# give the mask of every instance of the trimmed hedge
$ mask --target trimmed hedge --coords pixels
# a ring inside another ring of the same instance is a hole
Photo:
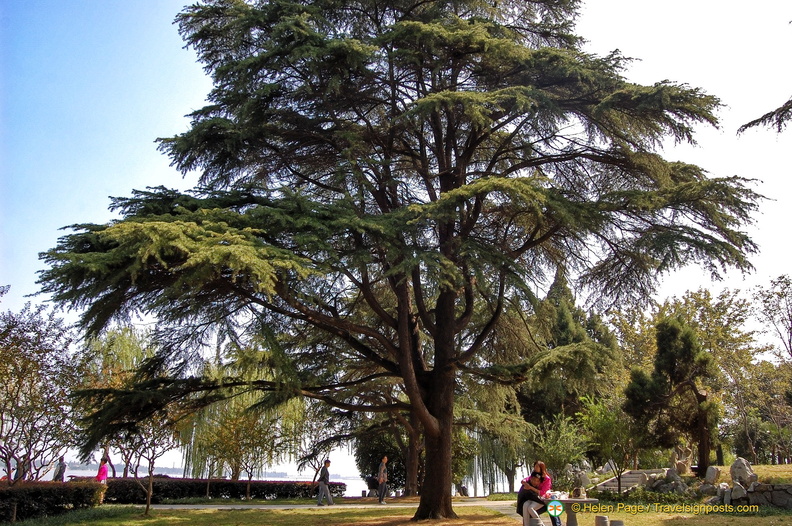
[[[177,500],[191,498],[205,498],[207,494],[207,479],[189,479],[155,476],[153,480],[153,488],[152,503],[160,503],[165,500]],[[294,481],[250,481],[250,498],[255,499],[289,499],[314,498],[317,493],[316,485],[310,482]],[[105,502],[124,504],[140,504],[146,502],[146,495],[138,480],[146,487],[148,482],[147,476],[137,479],[131,478],[108,478]],[[242,480],[212,479],[209,483],[209,497],[220,499],[246,499],[248,481]],[[331,482],[329,486],[331,494],[335,497],[342,496],[346,490],[346,484]]]
[[[67,483],[53,482],[19,482],[12,486],[0,486],[0,521],[9,522],[14,518],[18,521],[41,517],[56,515],[75,509],[95,507],[101,503],[107,486],[94,482],[71,482]]]

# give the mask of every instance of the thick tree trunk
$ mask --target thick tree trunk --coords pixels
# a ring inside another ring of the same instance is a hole
[[[507,490],[510,494],[514,492],[514,480],[516,476],[517,467],[513,465],[503,467],[503,471],[506,477],[507,483]]]
[[[439,434],[425,433],[426,451],[426,461],[425,474],[418,508],[412,520],[439,519],[458,518],[452,508],[452,468],[451,464],[452,452],[453,413],[455,380],[454,371],[451,367],[433,371],[430,382],[426,387],[428,392],[427,405],[432,414],[439,420]]]

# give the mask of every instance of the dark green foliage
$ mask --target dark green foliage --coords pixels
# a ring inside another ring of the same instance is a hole
[[[354,453],[356,466],[362,478],[368,480],[372,477],[376,480],[379,466],[384,455],[389,459],[387,464],[388,474],[388,486],[393,489],[401,489],[405,487],[406,481],[406,462],[402,450],[390,434],[374,430],[358,438],[355,442]],[[369,483],[370,489],[377,489],[377,483]]]
[[[699,476],[703,476],[709,463],[710,448],[716,434],[719,417],[717,405],[709,401],[705,382],[718,376],[711,355],[702,350],[694,331],[679,318],[666,318],[657,325],[657,351],[651,376],[639,369],[632,370],[630,383],[625,390],[624,410],[646,430],[645,445],[671,447],[679,443],[682,435],[697,443]]]
[[[155,379],[139,381],[129,388],[121,389],[106,388],[98,389],[85,389],[75,392],[74,397],[95,408],[85,419],[88,425],[81,446],[81,453],[85,459],[109,436],[116,437],[134,436],[140,432],[139,423],[154,416],[162,416],[162,409],[173,404],[183,412],[193,411],[222,399],[223,393],[237,385],[250,385],[247,381],[226,379],[220,387],[217,381],[197,378],[177,379],[160,377]],[[266,390],[266,386],[262,384],[261,389]]]
[[[757,119],[751,121],[743,125],[738,129],[738,133],[741,133],[752,127],[761,126],[765,126],[775,128],[777,132],[781,132],[785,129],[787,124],[792,118],[792,98],[778,108],[765,114]]]
[[[529,380],[521,389],[519,396],[525,418],[535,424],[553,419],[560,413],[566,416],[574,416],[581,408],[580,399],[584,396],[610,393],[614,385],[613,371],[618,367],[620,357],[615,338],[596,314],[590,314],[575,306],[575,301],[563,272],[559,271],[545,299],[537,304],[534,322],[538,327],[535,341],[540,347],[528,356]]]
[[[61,514],[71,510],[95,507],[100,504],[108,486],[93,482],[78,482],[60,483],[46,482],[30,483],[26,482],[12,486],[0,485],[0,522],[11,522],[15,507],[16,521]]]

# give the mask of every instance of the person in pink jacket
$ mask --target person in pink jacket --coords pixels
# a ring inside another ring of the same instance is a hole
[[[108,467],[106,458],[102,458],[98,471],[97,475],[95,478],[96,481],[105,484],[108,477]]]
[[[533,467],[532,477],[538,478],[539,483],[538,487],[529,486],[525,489],[529,491],[535,492],[539,499],[545,500],[545,502],[536,502],[532,500],[527,503],[526,509],[529,517],[539,518],[539,513],[547,510],[545,504],[549,497],[549,493],[552,488],[552,480],[547,470],[545,463],[541,461],[536,461]],[[555,526],[560,526],[560,517],[551,516],[551,523]],[[528,518],[523,513],[524,521]]]
[[[545,463],[541,461],[536,461],[533,467],[533,471],[539,474],[540,479],[539,494],[540,498],[546,498],[552,487],[552,483],[551,478],[547,470]]]

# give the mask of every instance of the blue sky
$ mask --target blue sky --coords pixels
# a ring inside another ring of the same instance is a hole
[[[0,284],[11,284],[11,291],[4,299],[3,308],[16,308],[26,301],[22,296],[37,291],[35,270],[42,268],[37,254],[54,246],[63,226],[83,222],[104,222],[110,218],[108,196],[127,196],[131,189],[160,184],[175,187],[189,186],[169,164],[168,158],[156,151],[155,139],[184,131],[188,125],[187,113],[202,106],[211,84],[190,50],[185,50],[173,20],[184,4],[180,1],[62,0],[13,0],[0,3],[0,43],[2,50],[0,85],[0,200]]]
[[[105,221],[111,218],[108,196],[127,196],[132,189],[158,184],[183,188],[190,187],[156,149],[155,139],[184,131],[188,127],[187,113],[202,106],[211,84],[195,60],[194,51],[185,49],[172,20],[186,2],[170,0],[4,0],[0,5],[0,284],[12,285],[0,308],[17,310],[37,288],[38,253],[53,247],[67,224]],[[746,281],[734,274],[722,285],[743,289],[789,271],[790,192],[792,129],[781,135],[762,129],[736,137],[737,126],[782,104],[792,95],[792,73],[788,65],[792,49],[792,4],[787,0],[757,0],[749,9],[731,10],[721,0],[666,0],[662,2],[636,2],[632,0],[589,0],[584,6],[577,30],[590,41],[588,50],[602,54],[619,47],[625,55],[641,59],[625,74],[633,81],[647,83],[668,79],[700,87],[724,100],[721,130],[701,129],[698,147],[668,148],[666,157],[698,163],[716,176],[739,174],[764,180],[757,190],[777,200],[765,202],[752,233],[763,249],[753,260],[758,271]],[[679,294],[710,282],[699,269],[688,269],[666,279],[659,295]]]

